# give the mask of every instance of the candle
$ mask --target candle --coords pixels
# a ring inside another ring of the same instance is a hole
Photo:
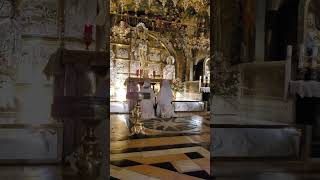
[[[289,45],[287,47],[287,57],[290,58],[292,57],[292,47],[293,46]]]
[[[93,25],[89,24],[85,24],[84,28],[84,32],[83,37],[85,45],[86,45],[86,49],[88,50],[91,43],[92,43],[92,38],[93,40],[92,36],[93,32]]]
[[[299,56],[299,61],[298,65],[299,69],[302,69],[304,66],[304,59],[305,49],[304,44],[301,44],[300,47],[299,53],[300,51]]]

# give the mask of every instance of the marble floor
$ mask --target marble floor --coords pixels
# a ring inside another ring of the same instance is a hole
[[[216,178],[216,180],[320,180],[320,162],[314,161],[305,162],[297,161],[267,161],[269,160],[261,161],[219,161],[215,160],[210,163],[213,165],[212,172]]]
[[[176,118],[162,119],[156,119],[144,120],[147,135],[130,136],[129,127],[129,116],[126,114],[111,114],[111,144],[110,167],[111,179],[162,179],[171,180],[169,179],[182,180],[211,179],[210,175],[210,154],[208,150],[210,143],[210,128],[209,117],[207,113],[179,113]]]
[[[320,180],[320,162],[311,162],[307,163],[287,161],[266,161],[262,162],[242,161],[215,161],[211,162],[216,180]],[[80,179],[67,173],[61,166],[17,166],[0,166],[0,179],[3,180],[90,180],[88,179]],[[149,165],[130,166],[131,168],[121,170],[130,176],[123,179],[145,180],[143,179],[158,179],[162,177],[172,179],[172,177],[186,179],[190,179],[189,176],[178,174],[173,171],[174,166],[167,166],[163,164],[157,164],[159,165],[148,167]],[[111,170],[113,174],[119,173],[120,168],[117,168],[112,165]],[[163,173],[162,168],[157,168],[157,166],[170,168],[169,173],[167,172]],[[198,166],[202,167],[204,166],[201,162],[201,158],[194,161]],[[155,176],[156,173],[161,174],[162,172],[162,175],[158,175],[159,178],[153,178],[149,175]],[[143,163],[153,163],[151,159]],[[179,156],[175,159],[187,158]],[[147,173],[142,169],[149,169]],[[163,174],[171,175],[170,177],[163,175]],[[110,177],[110,179],[118,179],[116,178]],[[191,177],[192,179],[198,179],[194,177]],[[144,173],[138,173],[142,171]]]

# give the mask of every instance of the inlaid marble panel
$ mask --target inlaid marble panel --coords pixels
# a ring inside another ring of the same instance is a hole
[[[185,101],[183,102],[174,102],[174,110],[177,112],[191,112],[204,111],[205,107],[205,103],[200,101]]]
[[[128,103],[124,102],[110,102],[110,112],[113,113],[129,113]]]
[[[211,129],[213,132],[211,136],[211,142],[213,142],[211,145],[211,155],[215,155],[212,157],[291,157],[293,158],[298,156],[299,150],[300,138],[300,134],[297,129],[275,129],[268,129],[256,128],[258,129],[250,128],[219,128],[215,129]]]
[[[58,152],[61,150],[58,141],[58,130],[51,130],[49,131],[45,129],[34,130],[32,129],[0,129],[0,142],[1,146],[0,151],[0,161],[5,159],[6,160],[31,160],[35,161],[40,160],[59,160],[60,156]]]
[[[49,82],[43,73],[44,68],[48,61],[50,56],[56,51],[57,47],[56,43],[47,43],[39,41],[25,41],[23,44],[22,53],[22,57],[17,67],[17,74],[15,90],[17,99],[19,104],[19,111],[17,117],[19,122],[28,123],[47,123],[50,119],[50,115],[52,100],[52,77]]]
[[[21,10],[22,28],[23,33],[28,34],[40,35],[51,36],[57,37],[58,35],[57,13],[58,5],[58,1],[56,0],[23,0],[20,6],[21,6]]]
[[[159,131],[163,133],[175,133],[179,132],[180,133],[197,132],[201,132],[202,129],[204,125],[203,124],[203,118],[199,116],[189,116],[187,117],[167,118],[168,119],[164,118],[152,119],[144,120],[144,127],[148,129],[153,130]]]
[[[57,42],[50,42],[34,40],[26,40],[28,41],[23,41],[22,46],[21,59],[18,63],[17,76],[17,81],[20,82],[28,82],[35,81],[39,82],[43,84],[48,82],[44,74],[43,75],[43,71],[51,55],[58,49],[58,45]]]

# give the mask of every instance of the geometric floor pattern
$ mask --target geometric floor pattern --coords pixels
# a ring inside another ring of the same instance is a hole
[[[140,180],[149,179],[156,180],[154,179],[175,180],[189,180],[210,179],[210,167],[209,152],[205,149],[201,147],[192,147],[190,148],[185,148],[165,150],[154,151],[134,153],[121,154],[111,155],[111,175],[110,179],[129,179],[127,180],[135,179]]]
[[[116,114],[112,115],[111,122],[110,166],[110,179],[139,180],[190,180],[213,179],[209,176],[210,172],[210,154],[208,150],[210,142],[210,134],[209,117],[197,113],[193,113],[189,115],[183,114],[178,115],[184,117],[188,116],[193,118],[159,119],[152,121],[145,122],[146,130],[152,130],[161,132],[154,135],[141,136],[133,137],[129,137],[130,130],[127,123],[129,119],[124,115]]]

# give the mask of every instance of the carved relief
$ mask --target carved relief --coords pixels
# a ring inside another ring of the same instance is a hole
[[[28,41],[23,43],[21,60],[18,65],[17,74],[17,80],[20,82],[26,82],[35,81],[44,83],[47,82],[47,78],[46,80],[44,73],[43,75],[43,70],[48,61],[50,56],[57,50],[57,43],[48,43],[36,41]]]
[[[22,4],[21,5],[21,13],[23,29],[23,33],[28,34],[44,35],[49,36],[55,36],[55,38],[58,34],[57,27],[57,1],[55,0],[23,0]]]

